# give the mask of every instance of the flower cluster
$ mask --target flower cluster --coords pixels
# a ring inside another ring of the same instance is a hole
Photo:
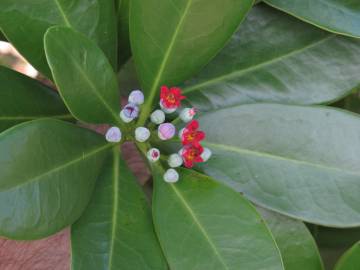
[[[178,134],[181,141],[182,147],[178,153],[173,153],[168,157],[167,162],[170,168],[164,173],[164,181],[171,183],[176,183],[179,179],[179,173],[174,169],[183,165],[188,168],[192,168],[197,162],[205,162],[211,157],[211,153],[210,149],[202,147],[201,141],[205,139],[205,132],[199,130],[199,122],[193,119],[197,112],[196,108],[183,108],[179,114],[179,117],[186,125]],[[166,122],[166,115],[174,112],[181,107],[181,101],[186,98],[182,93],[181,89],[177,87],[172,87],[162,86],[160,90],[160,101],[159,103],[160,109],[157,109],[151,113],[150,118],[152,125],[157,125],[157,135],[159,139],[164,141],[172,139],[177,133],[176,127],[172,123]],[[135,90],[130,93],[128,100],[128,104],[121,110],[120,115],[122,122],[129,123],[139,116],[140,109],[140,105],[144,103],[144,94],[139,90]],[[151,131],[146,127],[137,127],[135,130],[135,139],[139,142],[145,142],[151,137]],[[121,130],[117,127],[111,127],[106,134],[106,139],[110,142],[117,142],[121,141]],[[150,162],[157,162],[160,158],[161,154],[158,148],[152,148],[147,151],[147,157]]]

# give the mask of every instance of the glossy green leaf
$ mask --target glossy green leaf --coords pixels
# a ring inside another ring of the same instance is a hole
[[[1,86],[0,93],[0,132],[10,127],[25,121],[33,120],[46,117],[51,117],[66,120],[71,120],[72,118],[59,96],[55,91],[36,81],[19,73],[0,66],[0,82]]]
[[[335,268],[335,270],[356,270],[360,269],[360,242],[357,242],[354,246],[343,255],[337,264]]]
[[[51,27],[45,35],[45,49],[49,64],[52,71],[55,82],[59,89],[60,93],[69,109],[75,117],[82,121],[92,123],[111,123],[115,124],[120,123],[119,113],[120,109],[120,100],[117,83],[117,78],[108,61],[100,49],[94,43],[78,32],[66,27]]]
[[[130,0],[116,0],[117,15],[118,27],[118,60],[119,66],[121,66],[126,63],[126,61],[130,58],[131,54],[130,42],[129,31],[129,18]]]
[[[72,250],[72,270],[96,270],[105,269],[109,270],[126,269],[130,270],[157,269],[155,270],[167,269],[167,265],[156,237],[154,231],[151,214],[145,195],[138,184],[125,163],[119,156],[118,149],[114,149],[113,157],[107,161],[99,178],[96,185],[95,192],[88,207],[79,221],[72,226],[71,234]]]
[[[0,27],[10,41],[31,64],[45,74],[50,77],[51,74],[47,64],[43,46],[43,37],[47,29],[52,26],[57,25],[69,26],[83,33],[96,42],[103,50],[112,63],[115,69],[117,57],[116,35],[116,22],[113,1],[95,0],[90,1],[86,0],[38,0],[34,1],[24,0],[0,0]]]
[[[132,0],[130,10],[130,36],[132,51],[139,77],[146,95],[146,102],[140,117],[140,125],[146,121],[152,106],[156,101],[156,96],[159,92],[160,86],[164,84],[172,86],[180,83],[187,79],[202,68],[210,59],[216,55],[232,35],[253,4],[253,0],[196,0],[174,0],[170,1],[158,0]]]
[[[320,255],[315,242],[311,234],[303,222],[301,222],[262,208],[258,208],[259,212],[265,220],[271,231],[280,250],[284,265],[286,270],[320,270],[324,269],[322,263]]]
[[[206,131],[207,138],[203,145],[213,150],[214,155],[210,160],[201,166],[205,173],[243,193],[250,199],[262,206],[308,222],[333,227],[355,227],[360,225],[360,154],[360,119],[357,115],[334,109],[323,107],[309,107],[267,104],[255,104],[253,105],[244,105],[212,112],[199,118],[202,129]]]
[[[293,104],[314,104],[327,103],[341,98],[360,85],[359,69],[360,63],[360,40],[334,35],[302,22],[265,5],[261,4],[254,7],[238,31],[224,50],[196,76],[184,85],[184,93],[189,99],[191,104],[203,111],[249,103],[266,102]]]
[[[268,229],[259,215],[251,204],[239,194],[205,176],[195,172],[179,168],[180,180],[175,184],[168,184],[163,179],[164,169],[157,167],[153,169],[155,178],[155,189],[153,197],[153,212],[155,228],[167,259],[172,270],[198,270],[202,269],[211,270],[236,270],[240,269],[253,270],[267,270],[284,269],[278,249]]]
[[[329,31],[353,37],[360,37],[360,2],[357,0],[283,0],[264,0],[267,4],[286,12],[300,19]]]
[[[35,239],[48,236],[71,224],[79,218],[88,203],[107,151],[113,144],[107,144],[103,137],[90,131],[62,121],[49,119],[44,119],[23,123],[0,134],[0,236],[16,239]]]

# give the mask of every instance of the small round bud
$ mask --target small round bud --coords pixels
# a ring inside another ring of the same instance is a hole
[[[142,91],[138,90],[133,90],[130,94],[128,98],[129,103],[136,104],[136,105],[140,105],[144,103],[144,93],[143,95]]]
[[[174,137],[175,133],[176,133],[176,129],[174,125],[170,123],[164,123],[160,125],[159,124],[158,131],[158,135],[161,140],[168,140]]]
[[[169,114],[175,112],[177,108],[168,108],[164,107],[163,103],[162,102],[161,100],[160,103],[159,102],[161,108],[165,113]]]
[[[179,132],[178,134],[180,139],[181,141],[182,139],[182,137],[185,130],[185,128],[182,128]]]
[[[160,124],[164,122],[165,120],[165,113],[161,110],[155,110],[151,115],[151,122],[155,124]]]
[[[120,118],[121,118],[123,122],[127,123],[131,122],[134,118],[130,118],[125,115],[124,110],[121,110],[120,114]]]
[[[179,155],[182,156],[184,152],[184,149],[182,147],[178,152]]]
[[[135,137],[138,142],[145,142],[150,137],[150,133],[149,129],[148,129],[144,127],[139,127],[135,129]]]
[[[147,153],[147,157],[150,162],[155,162],[159,160],[160,156],[160,151],[156,148],[151,148]]]
[[[122,135],[121,130],[117,127],[111,127],[106,133],[105,137],[108,142],[120,142],[122,137]]]
[[[186,123],[192,120],[193,118],[196,114],[196,109],[194,108],[186,108],[182,110],[179,116],[182,121]]]
[[[202,160],[203,158],[203,162],[205,162],[209,160],[212,155],[212,153],[210,149],[205,147],[204,148],[203,153],[201,155]]]
[[[170,183],[174,183],[178,181],[179,179],[179,175],[175,169],[168,169],[165,173],[163,177],[165,182]]]
[[[129,118],[133,119],[138,117],[139,113],[139,107],[137,105],[129,103],[130,104],[128,104],[124,107],[122,111],[123,111],[125,116],[128,118]]]
[[[183,164],[183,160],[181,156],[178,154],[171,154],[168,159],[168,163],[170,167],[174,168],[179,167]]]

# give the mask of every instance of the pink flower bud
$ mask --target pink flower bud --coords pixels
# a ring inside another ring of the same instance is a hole
[[[174,108],[166,108],[161,100],[159,104],[160,106],[160,107],[162,110],[163,111],[168,114],[175,112],[177,108],[176,107]]]
[[[155,162],[159,160],[160,156],[160,151],[156,148],[151,148],[147,153],[147,157],[150,162]]]
[[[176,133],[176,129],[174,125],[170,123],[164,123],[160,125],[159,124],[158,131],[158,135],[161,140],[168,140],[174,137],[175,133]]]

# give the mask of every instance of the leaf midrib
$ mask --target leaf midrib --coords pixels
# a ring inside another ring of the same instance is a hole
[[[70,60],[74,65],[79,72],[80,74],[90,87],[89,87],[95,95],[101,102],[112,116],[114,118],[113,120],[121,126],[122,126],[122,122],[119,120],[119,116],[117,114],[106,101],[98,92],[96,87],[91,80],[83,70],[81,65],[76,61],[75,61],[73,57],[69,57]],[[65,48],[65,47],[60,44],[62,43],[57,43],[60,48],[65,52],[69,51]],[[61,88],[60,90],[60,95],[61,93]],[[56,82],[56,77],[55,80]]]
[[[240,77],[250,72],[255,71],[262,68],[281,61],[301,53],[308,49],[313,48],[337,36],[334,34],[330,34],[324,38],[310,44],[302,48],[294,50],[278,57],[273,58],[264,62],[248,67],[244,69],[234,71],[211,79],[204,82],[193,85],[184,89],[183,91],[184,95],[197,90],[201,90],[201,88],[216,84],[233,78]]]
[[[39,181],[46,176],[63,170],[79,162],[81,162],[109,148],[115,146],[112,144],[107,144],[103,146],[91,151],[87,153],[82,153],[82,155],[55,167],[50,169],[45,172],[30,178],[30,179],[21,182],[21,184],[13,186],[9,188],[1,190],[0,188],[0,191],[7,191],[27,185],[33,182]]]
[[[58,9],[61,16],[62,17],[65,24],[67,26],[72,28],[72,26],[64,10],[60,4],[58,0],[54,0],[55,3]]]
[[[63,114],[59,115],[43,115],[25,116],[0,116],[0,121],[10,121],[15,120],[13,121],[20,120],[33,120],[41,118],[48,118],[65,119],[69,119],[73,118],[71,114]]]
[[[180,200],[184,207],[189,213],[191,217],[194,221],[197,226],[204,237],[209,244],[211,248],[214,252],[220,263],[224,266],[226,270],[229,270],[229,268],[222,258],[220,254],[212,240],[203,226],[196,216],[195,212],[193,211],[191,207],[186,201],[179,190],[177,189],[175,184],[170,184],[171,187],[174,191],[177,196]]]
[[[112,223],[110,239],[109,264],[108,262],[109,268],[110,269],[112,269],[114,253],[115,241],[115,234],[117,230],[117,214],[119,206],[119,201],[118,197],[119,189],[118,191],[119,179],[119,155],[118,150],[114,147],[113,154],[113,201],[114,205],[112,211]]]
[[[176,43],[177,38],[190,9],[193,0],[187,0],[187,3],[178,23],[178,27],[175,30],[173,35],[170,40],[169,45],[164,55],[163,61],[161,63],[158,72],[150,89],[150,94],[145,105],[142,113],[139,120],[139,125],[143,125],[145,122],[151,109],[155,95],[167,63],[170,57],[173,48]]]
[[[307,161],[288,158],[283,156],[279,156],[268,153],[251,150],[217,143],[202,142],[204,146],[208,146],[210,148],[217,148],[225,151],[229,151],[247,155],[257,156],[259,157],[278,160],[285,161],[317,168],[321,169],[337,171],[347,174],[352,174],[358,176],[360,176],[360,172],[352,171],[348,171],[341,168],[335,167],[331,167],[323,164],[313,163],[307,162]]]

